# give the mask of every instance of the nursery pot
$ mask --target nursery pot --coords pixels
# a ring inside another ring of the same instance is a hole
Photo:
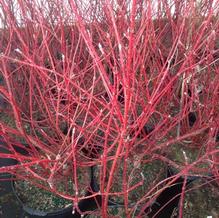
[[[63,218],[71,218],[72,216],[72,206],[70,206],[66,208],[61,209],[50,212],[43,211],[31,208],[26,205],[18,195],[17,191],[16,190],[14,181],[12,181],[12,190],[16,198],[22,207],[23,209],[23,215],[22,213],[21,218],[27,217],[30,218],[46,217]]]
[[[65,208],[47,212],[42,210],[34,209],[29,206],[27,206],[26,202],[25,204],[19,195],[17,190],[16,189],[15,183],[13,180],[11,183],[13,192],[23,209],[23,213],[21,217],[24,218],[28,217],[29,218],[51,217],[58,218],[81,218],[81,214],[76,210],[72,214],[73,208],[73,206],[71,205]],[[78,203],[78,206],[80,210],[84,215],[84,217],[91,211],[97,210],[101,203],[101,195],[100,197],[99,195],[95,197],[82,200]],[[85,196],[88,196],[94,193],[99,191],[99,188],[93,176],[93,167],[91,167],[90,189],[87,189]]]
[[[15,213],[19,213],[15,215],[21,214],[20,215],[19,217],[24,218],[24,217],[33,218],[43,217],[66,218],[80,218],[81,214],[76,210],[74,214],[72,214],[73,208],[73,206],[71,205],[65,208],[59,209],[52,209],[49,211],[45,211],[37,209],[31,208],[31,206],[27,205],[19,195],[17,190],[16,189],[15,183],[13,179],[13,176],[8,174],[7,177],[10,181],[8,181],[8,185],[12,192],[14,196],[14,201],[12,196],[12,200],[14,202],[18,202],[21,206],[23,210]],[[81,200],[78,205],[79,208],[81,212],[85,214],[84,218],[85,217],[88,211],[93,211],[97,209],[101,202],[101,196],[96,196],[98,197]],[[90,188],[87,187],[86,191],[85,192],[85,196],[88,196],[94,193],[99,191],[99,188],[97,184],[95,179],[93,177],[93,168],[95,167],[90,167],[90,172],[88,175],[88,184],[90,180]],[[5,166],[14,165],[18,163],[16,160],[8,158],[3,158],[5,159],[0,159],[0,166]],[[15,146],[16,151],[19,153],[25,155],[29,155],[26,151]],[[6,146],[5,151],[5,153],[8,153],[7,148]],[[4,142],[0,140],[0,144],[4,144]],[[0,151],[4,153],[4,150]],[[47,204],[46,201],[45,204]]]
[[[27,218],[25,217],[32,218],[45,217],[64,218],[71,218],[72,216],[72,205],[69,206],[65,208],[59,209],[52,211],[47,212],[42,210],[34,209],[26,205],[20,197],[16,189],[15,182],[14,180],[11,180],[11,188],[16,200],[18,201],[21,206],[23,210],[20,217],[23,218]]]
[[[13,176],[9,174],[3,174],[5,175],[1,175],[5,178],[9,179],[8,183],[7,183],[9,188],[14,195],[14,200],[19,202],[23,209],[21,216],[23,218],[24,216],[25,218],[27,214],[31,216],[28,217],[34,218],[35,217],[43,217],[66,218],[70,218],[72,214],[72,206],[62,209],[52,212],[47,212],[36,210],[33,209],[26,206],[22,201],[18,195],[15,188],[15,184],[13,180],[14,176]],[[8,158],[3,158],[5,159],[0,159],[0,166],[10,166],[15,165],[19,162],[18,161]],[[28,153],[24,150],[17,147],[14,147],[18,153],[25,155],[28,155]],[[10,153],[7,151],[7,147],[6,146],[4,150],[2,147],[1,152],[4,153]],[[6,143],[0,139],[0,143],[3,145]],[[12,201],[13,199],[13,198],[11,199]]]

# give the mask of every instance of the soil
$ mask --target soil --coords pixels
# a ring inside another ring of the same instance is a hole
[[[26,181],[16,181],[15,184],[15,189],[17,193],[18,196],[25,205],[26,206],[33,209],[47,212],[51,212],[56,211],[60,209],[66,208],[72,205],[72,202],[70,201],[53,194],[45,190],[41,189],[38,188]]]
[[[203,185],[203,181],[199,180],[198,180],[193,183],[193,190],[189,191],[186,195],[184,204],[184,208],[183,213],[185,218],[203,218],[210,217],[214,218],[218,218],[219,216],[219,189],[218,185],[213,183],[209,184],[207,183]]]
[[[138,157],[136,156],[129,159],[128,160],[127,167],[128,185],[129,189],[135,186],[135,185],[139,184],[137,188],[133,188],[135,189],[129,191],[128,200],[129,198],[129,203],[134,204],[135,204],[138,199],[140,199],[159,181],[166,178],[166,167],[164,163],[160,161],[156,160],[152,162],[145,164],[141,162],[145,160],[138,161]],[[113,179],[113,183],[110,190],[111,193],[115,193],[122,192],[123,190],[122,184],[123,178],[123,163],[122,161],[117,164],[117,166],[122,166],[117,168],[115,171],[114,178],[118,178],[117,179]],[[123,203],[123,194],[120,195],[114,194],[110,199],[118,203]],[[95,172],[95,176],[97,180],[98,183],[100,179],[100,174],[101,168],[97,166]],[[105,181],[106,180],[107,181],[109,177],[109,172],[111,168],[112,163],[110,161],[107,166],[107,170],[108,170]],[[142,182],[142,184],[139,183]]]
[[[41,211],[48,212],[53,212],[61,209],[66,208],[72,205],[72,201],[63,198],[55,194],[51,191],[48,191],[44,189],[37,187],[29,182],[22,180],[18,180],[14,182],[15,191],[17,195],[21,201],[26,207]],[[84,196],[89,185],[90,173],[90,169],[86,167],[82,170],[78,170],[77,174],[78,186],[79,193],[78,194],[79,197]],[[71,178],[65,176],[64,180],[56,180],[55,187],[58,191],[64,194],[71,196],[75,196],[75,187],[74,183]],[[42,186],[49,188],[48,184],[41,182]]]

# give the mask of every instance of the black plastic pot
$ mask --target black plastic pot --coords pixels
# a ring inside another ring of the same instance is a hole
[[[0,173],[0,217],[3,218],[13,218],[17,217],[17,215],[21,213],[22,209],[17,201],[16,197],[13,194],[11,186],[11,183],[10,178],[11,180],[11,175],[8,173]],[[9,158],[0,158],[0,167],[8,166],[12,166],[18,163],[17,162],[17,161],[13,159]],[[6,147],[6,145],[2,137],[0,135],[0,152],[6,154],[8,154],[9,153]]]
[[[16,216],[19,215],[18,217],[23,218],[37,218],[44,217],[53,218],[51,217],[58,218],[81,218],[81,213],[79,213],[76,209],[74,214],[72,214],[73,208],[72,206],[66,208],[51,212],[47,212],[36,210],[33,209],[26,206],[24,202],[20,199],[16,192],[13,180],[11,183],[11,176],[13,175],[8,174],[4,174],[3,177],[8,179],[7,184],[8,189],[9,189],[10,193],[13,193],[14,198],[9,200],[15,202],[19,202],[23,210],[21,213],[20,210],[15,209],[16,213],[15,211]],[[82,200],[79,202],[78,206],[80,210],[84,215],[84,217],[90,212],[100,208],[101,202],[101,196],[99,195],[95,197]],[[94,177],[94,167],[90,167],[90,187],[87,188],[86,196],[90,196],[94,193],[99,191],[99,187]],[[0,167],[3,166],[9,166],[14,165],[18,163],[16,160],[8,158],[0,158]],[[4,142],[3,138],[0,137],[0,144],[3,145],[0,149],[0,152],[5,153],[10,153],[7,148],[7,146]],[[14,146],[14,149],[19,153],[23,155],[29,155],[29,153],[24,149],[19,148],[21,147]],[[12,218],[11,215],[6,214],[4,218]],[[28,145],[26,145],[27,147],[28,149]]]
[[[168,218],[173,217],[174,210],[178,208],[180,200],[180,194],[182,191],[183,186],[184,182],[184,178],[180,177],[169,187],[168,187],[162,191],[156,199],[154,203],[148,208],[145,209],[145,212],[149,218],[155,217],[158,218]],[[187,179],[186,184],[186,188],[190,184],[197,179],[199,179],[199,177],[193,176],[189,176]],[[176,173],[170,168],[168,168],[167,173],[167,178],[168,178],[174,175]]]
[[[16,190],[14,186],[14,182],[12,182],[12,189],[16,198],[22,206],[23,210],[23,215],[22,213],[21,218],[27,218],[25,217],[32,218],[38,218],[42,217],[49,218],[55,217],[53,218],[81,218],[81,213],[79,213],[76,209],[73,215],[72,213],[73,209],[73,207],[72,206],[52,212],[47,212],[36,210],[26,206],[19,197],[16,192]],[[99,195],[95,197],[82,200],[79,202],[78,206],[80,210],[84,215],[85,218],[89,212],[95,210],[99,208],[101,203],[101,196]],[[90,187],[87,191],[85,195],[85,196],[89,196],[95,192],[99,192],[99,188],[94,178],[93,173],[93,167],[91,167],[91,176]]]
[[[21,215],[20,218],[27,218],[25,217],[32,218],[38,218],[43,217],[48,218],[46,217],[50,218],[54,217],[55,218],[71,218],[72,216],[72,206],[71,206],[67,208],[61,209],[51,212],[47,212],[34,209],[27,206],[25,204],[20,198],[17,194],[14,184],[14,181],[12,181],[11,184],[12,191],[16,199],[20,204],[21,205],[23,210]]]
[[[161,192],[152,205],[144,210],[144,211],[145,212],[140,214],[140,208],[136,210],[136,214],[134,214],[138,217],[146,217],[153,218],[151,217],[162,218],[168,218],[172,217],[173,211],[178,208],[179,203],[180,199],[180,194],[182,191],[183,184],[184,182],[184,178],[180,177],[169,187],[168,187]],[[125,207],[124,203],[120,202],[116,202],[111,200],[109,200],[108,205],[108,207],[115,208],[123,208]],[[188,176],[186,183],[186,187],[187,187],[194,181],[200,178],[201,177],[195,176]],[[175,175],[175,171],[173,170],[169,167],[167,167],[167,173],[166,178],[173,177],[171,176]],[[135,206],[135,203],[129,205],[130,207],[131,208]]]

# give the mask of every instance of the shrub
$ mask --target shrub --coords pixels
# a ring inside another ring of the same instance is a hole
[[[5,1],[1,1],[0,60],[1,83],[0,90],[1,96],[7,104],[1,112],[0,131],[2,138],[6,145],[0,145],[9,152],[0,152],[0,158],[11,158],[18,161],[17,165],[0,168],[1,173],[8,172],[20,179],[26,180],[72,201],[76,207],[79,201],[84,198],[82,184],[79,173],[85,171],[91,166],[95,166],[102,199],[101,216],[108,217],[108,200],[112,197],[124,203],[124,213],[128,218],[137,214],[141,217],[145,208],[151,204],[165,185],[169,186],[171,182],[166,184],[164,178],[154,177],[146,189],[144,186],[146,174],[157,175],[168,165],[175,168],[178,173],[171,181],[181,176],[196,175],[205,176],[210,173],[218,180],[218,139],[219,105],[218,100],[219,62],[218,43],[219,26],[217,1],[164,1],[78,1]],[[58,188],[59,181],[66,183],[72,179],[73,193]],[[133,206],[130,194],[139,189],[144,192],[138,195],[138,199]],[[152,162],[161,162],[158,172]],[[183,190],[181,201],[180,217],[182,217]],[[151,168],[143,170],[151,164]]]

